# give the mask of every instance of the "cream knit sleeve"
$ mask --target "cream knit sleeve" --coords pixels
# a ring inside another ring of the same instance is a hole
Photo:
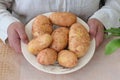
[[[20,21],[18,19],[14,18],[11,14],[7,9],[8,8],[9,8],[11,4],[9,3],[12,3],[13,0],[0,0],[0,40],[1,38],[4,42],[6,40],[7,36],[7,29],[11,23],[18,21]]]
[[[104,5],[101,9],[94,13],[94,15],[90,17],[90,19],[93,18],[95,18],[99,20],[104,24],[105,28],[108,28],[106,29],[113,27],[120,27],[120,20],[119,22],[120,18],[120,0],[106,0],[105,7]]]

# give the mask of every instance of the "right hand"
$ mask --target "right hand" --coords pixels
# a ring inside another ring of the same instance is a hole
[[[23,24],[20,22],[15,22],[13,23],[9,26],[7,31],[8,35],[8,39],[10,47],[11,47],[18,53],[22,53],[21,50],[20,42],[21,40],[25,43],[27,44],[28,42],[28,38],[25,32],[25,28]]]
[[[94,37],[96,41],[96,48],[98,48],[102,43],[104,39],[104,25],[98,20],[94,18],[92,19],[90,19],[88,20],[88,24],[90,28],[90,33],[91,37]]]

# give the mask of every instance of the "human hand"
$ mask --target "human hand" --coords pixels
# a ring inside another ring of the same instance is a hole
[[[25,43],[28,43],[28,38],[25,32],[25,28],[23,24],[19,22],[15,22],[13,23],[9,26],[7,31],[8,35],[8,39],[10,47],[11,47],[18,53],[22,53],[21,50],[20,42],[21,40]]]
[[[89,32],[92,38],[94,37],[96,41],[96,48],[99,47],[102,42],[103,42],[104,38],[104,26],[99,20],[92,18],[94,19],[89,19],[88,22],[88,24],[90,28],[90,32]]]

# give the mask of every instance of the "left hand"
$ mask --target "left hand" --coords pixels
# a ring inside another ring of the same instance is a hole
[[[21,48],[20,42],[21,40],[25,43],[27,44],[28,42],[28,38],[26,33],[25,30],[24,24],[20,22],[13,22],[13,23],[9,25],[11,26],[9,26],[7,31],[8,35],[8,39],[10,47],[14,49],[17,53],[22,53]]]
[[[96,42],[96,48],[98,48],[103,41],[104,39],[104,25],[98,20],[94,18],[93,19],[89,19],[88,22],[89,28],[90,26],[90,31],[89,32],[92,38],[95,38]]]

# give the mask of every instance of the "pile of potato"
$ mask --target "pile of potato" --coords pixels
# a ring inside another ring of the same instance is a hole
[[[84,26],[81,23],[77,22],[77,18],[74,14],[67,12],[55,12],[51,14],[50,13],[49,17],[48,17],[44,15],[38,15],[35,19],[32,24],[32,32],[33,38],[28,44],[28,51],[34,55],[37,56],[37,59],[40,64],[47,65],[55,64],[56,60],[61,66],[66,67],[73,67],[77,65],[78,61],[78,59],[84,56],[88,50],[88,49],[90,45],[90,37],[88,32]],[[55,25],[59,26],[58,28],[54,29],[53,26]]]

